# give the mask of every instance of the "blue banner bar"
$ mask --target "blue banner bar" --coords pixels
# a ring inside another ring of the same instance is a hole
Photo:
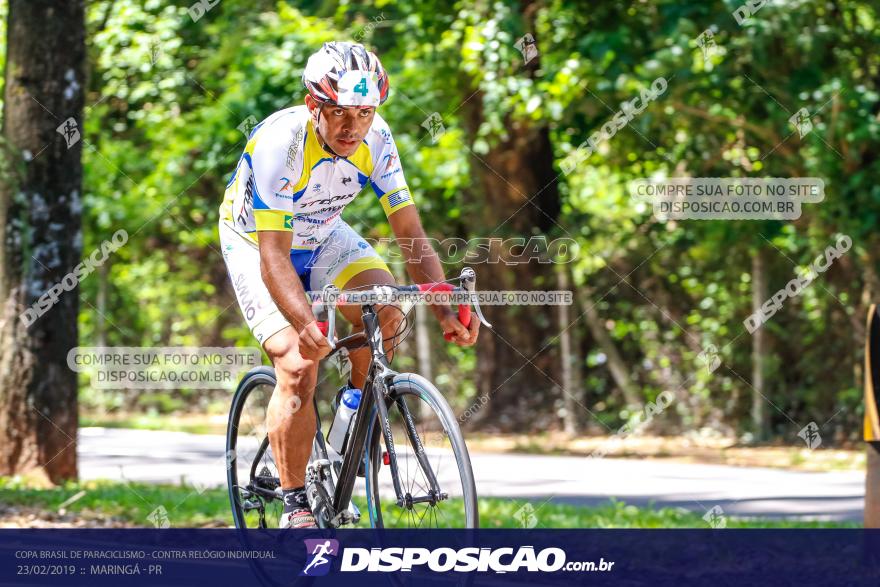
[[[272,530],[240,532],[232,529],[25,529],[0,531],[0,585],[133,586],[310,585],[360,587],[371,585],[557,585],[712,585],[880,586],[880,530],[476,530],[348,530],[332,531]]]

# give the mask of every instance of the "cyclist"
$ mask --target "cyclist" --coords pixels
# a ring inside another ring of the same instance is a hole
[[[287,108],[270,115],[251,131],[246,147],[227,186],[220,212],[219,229],[223,256],[245,321],[274,364],[278,382],[268,406],[266,423],[285,501],[279,527],[316,527],[304,490],[304,477],[316,429],[312,398],[317,380],[318,362],[330,352],[330,346],[318,327],[304,291],[319,291],[329,282],[344,290],[372,284],[394,285],[392,274],[373,248],[340,217],[344,208],[369,185],[383,208],[405,258],[408,275],[416,283],[443,281],[444,275],[439,259],[428,243],[406,182],[389,127],[375,111],[389,96],[389,79],[377,56],[358,43],[328,42],[309,58],[301,79],[306,90],[305,105]],[[467,329],[449,306],[431,305],[444,333],[452,333],[452,341],[463,346],[475,344],[480,321],[473,319]],[[363,387],[370,357],[368,349],[351,352],[351,385]],[[384,338],[392,337],[400,323],[399,312],[384,312],[380,315]],[[341,306],[340,310],[356,331],[363,328],[358,306]]]

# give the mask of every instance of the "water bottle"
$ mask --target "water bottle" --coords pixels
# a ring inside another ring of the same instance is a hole
[[[360,402],[362,393],[360,389],[354,388],[350,388],[345,390],[336,411],[335,417],[329,431],[327,439],[329,445],[338,453],[342,455],[352,418],[353,414],[356,412]]]

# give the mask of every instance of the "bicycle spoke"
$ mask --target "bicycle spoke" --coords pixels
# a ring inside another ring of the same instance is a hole
[[[427,508],[425,508],[424,512],[419,518],[419,525],[421,525],[421,522],[424,518],[427,513],[428,513]]]
[[[400,512],[398,515],[397,519],[395,521],[395,526],[396,526],[403,514],[403,513],[408,511],[407,508],[399,506],[401,511]]]
[[[424,492],[426,495],[428,492],[428,490],[424,488],[421,484],[416,481],[415,483],[418,488]]]

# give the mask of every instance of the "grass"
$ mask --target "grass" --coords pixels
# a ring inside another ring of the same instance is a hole
[[[110,520],[119,525],[152,527],[151,514],[164,506],[170,527],[224,527],[232,524],[226,488],[212,488],[200,493],[193,487],[183,486],[103,481],[71,482],[49,489],[34,488],[14,478],[0,477],[0,523],[12,512],[25,510],[49,518],[62,514],[69,518],[85,520]],[[521,528],[523,518],[541,528],[709,528],[701,515],[676,508],[640,508],[614,500],[595,508],[550,503],[530,502],[492,498],[481,498],[479,507],[482,528]],[[727,528],[860,528],[858,523],[823,522],[759,519],[741,519],[730,517],[727,521]],[[354,498],[363,513],[361,527],[368,527],[365,500]]]

